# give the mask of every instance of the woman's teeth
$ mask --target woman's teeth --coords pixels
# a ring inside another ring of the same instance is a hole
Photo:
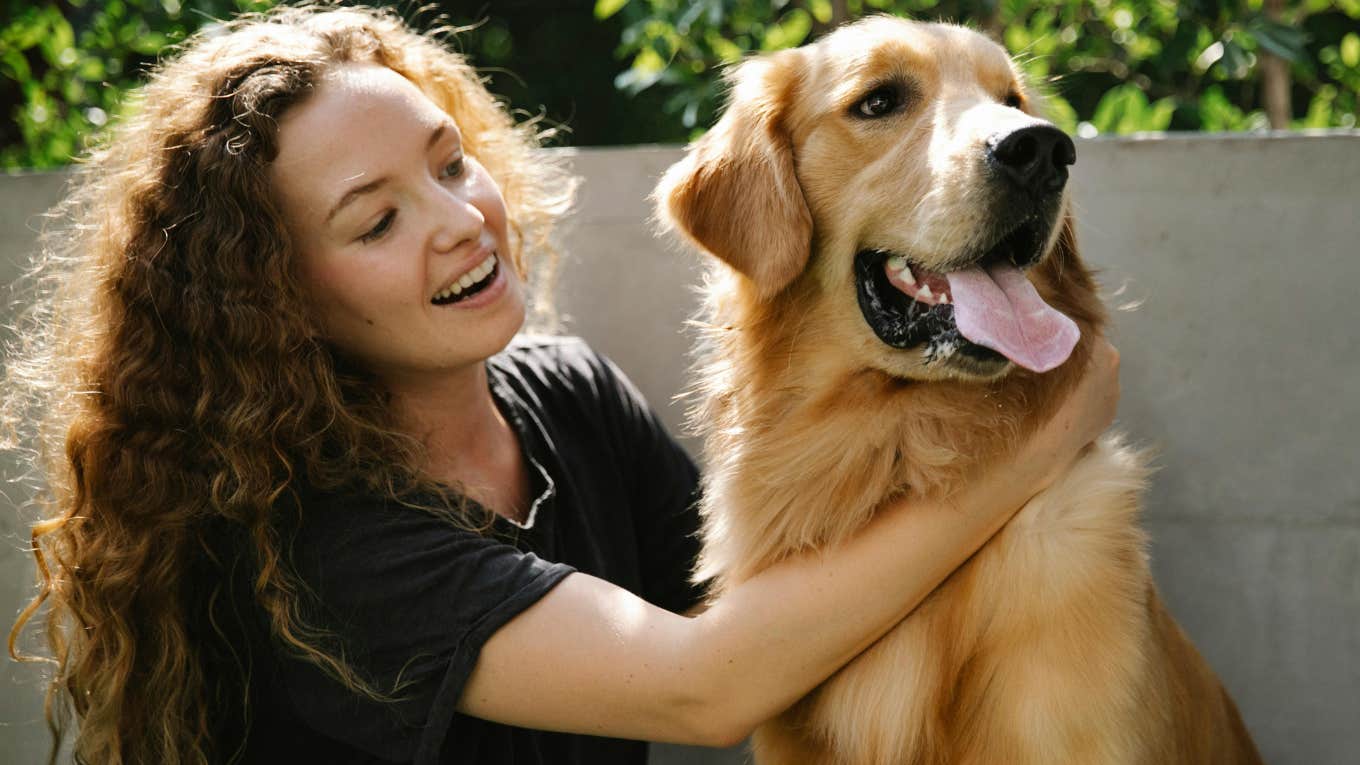
[[[493,252],[485,260],[463,275],[449,287],[435,295],[432,300],[437,303],[446,302],[458,296],[465,290],[482,280],[494,270],[496,263],[496,256]]]

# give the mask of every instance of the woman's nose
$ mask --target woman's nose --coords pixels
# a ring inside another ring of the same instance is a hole
[[[478,242],[485,224],[485,216],[469,197],[441,185],[437,185],[430,195],[427,212],[431,227],[431,247],[437,252],[448,252],[456,249],[465,242]]]

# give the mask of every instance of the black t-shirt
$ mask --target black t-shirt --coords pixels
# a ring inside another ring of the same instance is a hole
[[[389,692],[400,679],[397,702],[377,703],[354,694],[312,666],[276,648],[257,648],[251,685],[253,721],[245,752],[247,762],[420,763],[643,765],[647,756],[646,743],[530,730],[488,722],[457,713],[455,706],[485,641],[500,627],[530,606],[573,570],[606,579],[669,611],[684,612],[701,597],[689,576],[697,549],[696,470],[687,456],[667,434],[631,383],[608,361],[574,338],[521,337],[487,364],[493,398],[517,431],[536,498],[524,527],[499,517],[487,534],[461,530],[427,512],[372,497],[301,492],[302,519],[291,539],[291,557],[297,574],[317,595],[319,626],[334,632],[343,643],[345,659],[377,688]]]

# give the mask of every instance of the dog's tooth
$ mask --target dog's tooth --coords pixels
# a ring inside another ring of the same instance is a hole
[[[917,283],[909,267],[904,269],[900,272],[899,277],[902,281],[902,282],[910,286],[914,286]]]
[[[933,298],[933,295],[930,289],[929,285],[923,285],[918,292],[916,298],[921,299],[928,300]]]
[[[938,302],[941,304],[948,304],[950,301],[950,297],[948,293],[944,293],[939,296]]]
[[[892,256],[887,261],[887,265],[890,271],[899,272],[907,268],[907,263],[904,257],[900,256]]]

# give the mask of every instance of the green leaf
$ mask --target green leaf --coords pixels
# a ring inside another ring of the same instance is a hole
[[[696,22],[706,9],[705,3],[696,2],[691,4],[689,9],[675,22],[675,28],[678,33],[683,34],[688,34],[692,25]]]
[[[1339,47],[1340,58],[1343,64],[1352,69],[1360,67],[1360,36],[1355,33],[1349,33],[1342,40]]]
[[[1032,39],[1028,30],[1020,25],[1013,25],[1006,28],[1003,32],[1003,39],[1006,49],[1014,56],[1018,56],[1028,52]]]
[[[1114,87],[1102,97],[1095,110],[1091,122],[1100,133],[1124,133],[1137,131],[1144,120],[1144,113],[1147,109],[1147,100],[1145,95],[1136,85],[1126,84]]]
[[[1050,95],[1043,98],[1043,115],[1065,132],[1073,135],[1077,129],[1078,117],[1077,112],[1068,101],[1059,96]]]
[[[64,68],[74,61],[72,54],[66,52],[73,50],[75,45],[74,33],[70,24],[60,13],[61,12],[53,5],[45,16],[47,26],[44,37],[40,44],[44,58],[52,67]]]
[[[644,74],[657,74],[664,70],[666,66],[666,62],[657,51],[649,47],[641,50],[633,61],[632,68]]]
[[[1262,48],[1283,59],[1293,62],[1299,61],[1306,57],[1306,44],[1309,38],[1302,30],[1268,19],[1257,17],[1248,24],[1248,30]]]
[[[699,106],[699,102],[697,100],[689,102],[682,114],[682,124],[687,128],[694,128],[697,124],[697,115]]]
[[[140,30],[138,34],[129,44],[129,49],[146,56],[155,56],[170,43],[168,39],[163,33]]]
[[[25,57],[19,51],[11,49],[0,54],[0,72],[20,83],[30,80],[32,76],[30,67]]]
[[[46,14],[40,14],[36,8],[29,8],[24,11],[4,27],[3,38],[7,47],[20,50],[26,50],[42,42],[47,33],[48,26]]]
[[[1127,134],[1131,133],[1164,131],[1170,125],[1176,106],[1173,98],[1167,97],[1150,104],[1144,92],[1134,84],[1125,84],[1112,89],[1102,98],[1091,121],[1100,133]]]
[[[708,5],[707,23],[713,27],[718,27],[723,23],[725,16],[725,11],[721,0],[713,0]]]
[[[812,16],[802,9],[795,9],[787,14],[777,23],[768,28],[761,46],[761,50],[772,51],[795,47],[802,44],[807,38],[812,29]]]
[[[617,75],[614,82],[615,87],[626,92],[630,95],[635,95],[652,86],[661,80],[666,71],[666,62],[654,49],[649,47],[641,49],[634,59],[631,68]]]
[[[629,0],[596,0],[594,11],[594,15],[597,20],[604,20],[610,18],[627,4]]]
[[[833,16],[833,8],[830,0],[809,0],[808,4],[809,9],[816,20],[822,24],[826,24],[830,22]]]
[[[1158,100],[1152,104],[1150,109],[1145,112],[1143,122],[1137,129],[1142,132],[1164,131],[1169,127],[1176,108],[1175,98],[1167,97]]]
[[[632,69],[621,71],[614,79],[614,85],[616,89],[623,91],[631,96],[635,96],[656,82],[658,78],[654,75],[644,74]]]
[[[1226,75],[1231,79],[1243,79],[1248,75],[1251,65],[1251,58],[1242,46],[1234,39],[1226,39],[1222,40],[1223,48],[1223,53],[1220,63]]]
[[[1247,122],[1247,118],[1239,108],[1230,102],[1220,86],[1214,85],[1206,89],[1199,99],[1201,122],[1201,129],[1210,132],[1220,132],[1243,129]]]
[[[1224,46],[1222,42],[1216,41],[1204,48],[1193,61],[1193,67],[1196,71],[1201,73],[1207,71],[1209,68],[1222,59],[1224,52]]]
[[[1329,85],[1319,89],[1310,102],[1305,118],[1294,123],[1295,128],[1326,128],[1332,126],[1333,122],[1334,104],[1337,94],[1337,89]]]
[[[709,32],[705,37],[705,41],[717,57],[724,63],[733,63],[740,60],[745,53],[739,46],[715,32]]]

